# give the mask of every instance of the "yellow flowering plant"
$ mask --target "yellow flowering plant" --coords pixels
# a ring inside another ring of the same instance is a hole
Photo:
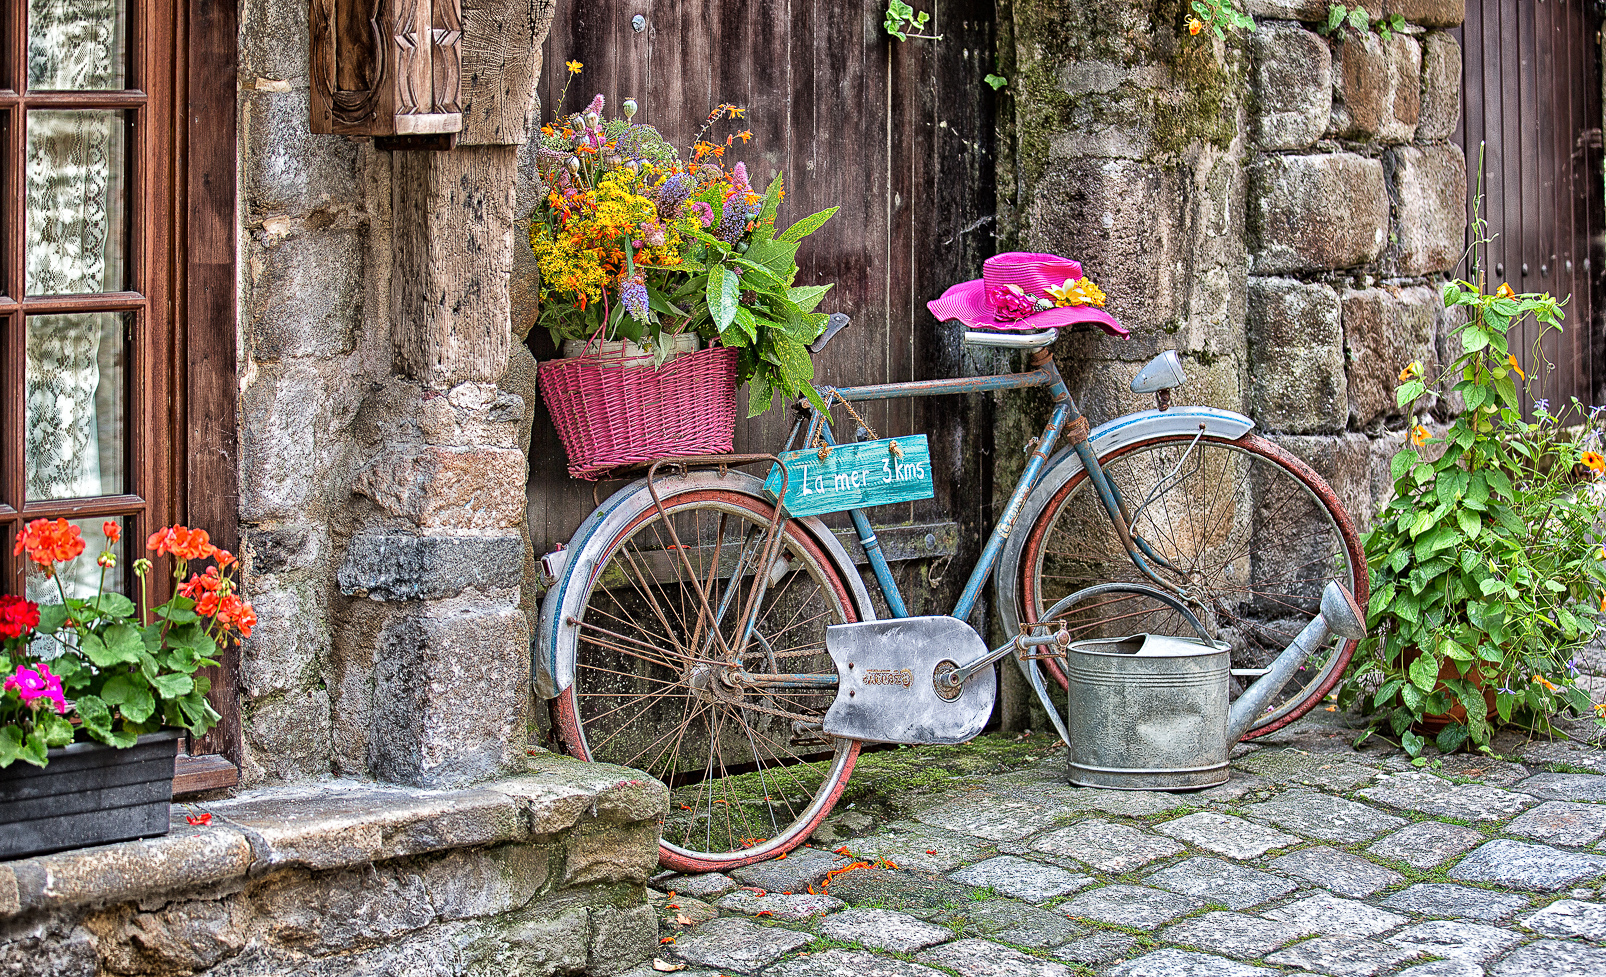
[[[626,340],[650,349],[661,364],[677,334],[692,333],[708,342],[738,349],[737,382],[750,384],[749,417],[765,411],[778,391],[788,398],[804,395],[824,407],[812,385],[813,367],[806,347],[822,332],[827,316],[815,310],[832,285],[798,285],[796,255],[803,239],[830,219],[836,208],[811,215],[781,231],[775,221],[785,190],[778,174],[761,193],[752,185],[744,162],[726,162],[753,134],[744,128],[718,141],[705,137],[719,121],[738,123],[745,111],[722,103],[709,114],[685,158],[652,127],[633,123],[637,103],[625,99],[622,118],[605,120],[600,93],[583,112],[544,124],[536,162],[544,194],[529,222],[529,238],[541,277],[539,322],[555,340]],[[583,65],[567,61],[568,72],[577,75]]]

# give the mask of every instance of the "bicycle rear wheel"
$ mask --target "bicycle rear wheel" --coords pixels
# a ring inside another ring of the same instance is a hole
[[[764,562],[765,542],[774,507],[751,494],[726,488],[662,493],[663,514],[652,504],[605,538],[588,541],[599,555],[571,629],[572,644],[558,653],[574,655],[574,683],[553,702],[563,746],[576,757],[640,768],[670,785],[671,799],[660,848],[662,865],[683,872],[721,871],[773,857],[800,844],[826,815],[849,778],[860,741],[825,737],[819,725],[834,696],[835,668],[823,646],[826,626],[857,620],[849,583],[826,551],[795,520],[785,522],[774,558]],[[739,675],[805,675],[802,687],[750,686]],[[743,648],[738,631],[749,600],[758,600],[752,635]]]
[[[1358,534],[1328,485],[1303,462],[1262,438],[1249,433],[1235,440],[1179,434],[1151,438],[1116,450],[1101,459],[1101,467],[1129,504],[1134,538],[1144,539],[1169,567],[1156,567],[1161,577],[1181,587],[1191,608],[1217,640],[1230,644],[1234,669],[1265,669],[1319,611],[1322,588],[1336,578],[1365,606],[1367,592],[1366,566]],[[1086,471],[1078,470],[1048,501],[1032,523],[1019,566],[1022,620],[1037,623],[1064,596],[1103,582],[1147,582],[1127,554]],[[1309,711],[1337,683],[1357,643],[1334,636],[1307,660],[1245,736],[1249,739],[1277,729]],[[1078,638],[1122,636],[1142,632],[1191,635],[1194,630],[1172,609],[1140,596],[1079,603],[1067,621]],[[1063,688],[1066,676],[1051,660],[1044,668]],[[1234,682],[1234,696],[1251,678]]]

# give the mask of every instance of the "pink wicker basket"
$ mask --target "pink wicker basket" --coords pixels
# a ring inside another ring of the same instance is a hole
[[[717,347],[679,355],[657,370],[650,359],[606,352],[548,361],[538,367],[539,387],[569,459],[568,472],[576,478],[595,480],[612,469],[658,457],[729,453],[734,440],[736,349]]]

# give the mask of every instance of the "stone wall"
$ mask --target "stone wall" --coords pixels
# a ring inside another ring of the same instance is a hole
[[[529,735],[529,622],[520,602],[529,549],[524,528],[524,494],[532,380],[510,332],[508,297],[517,152],[532,105],[552,0],[464,0],[464,128],[457,149],[446,153],[377,151],[371,142],[308,131],[307,4],[240,0],[240,528],[246,587],[262,621],[242,654],[243,784],[334,775],[443,786],[494,776],[518,765]]]
[[[1014,150],[1001,158],[1000,200],[1009,202],[999,248],[1057,252],[1079,259],[1110,296],[1109,309],[1134,332],[1126,342],[1089,332],[1063,339],[1056,358],[1094,423],[1153,403],[1126,388],[1141,363],[1167,347],[1179,350],[1191,378],[1177,398],[1249,413],[1263,432],[1303,457],[1329,479],[1363,528],[1389,491],[1387,466],[1405,422],[1392,397],[1397,373],[1414,359],[1429,367],[1442,360],[1447,322],[1433,286],[1460,260],[1464,237],[1466,170],[1460,148],[1448,142],[1458,120],[1461,56],[1457,41],[1443,29],[1461,23],[1463,6],[1448,0],[1391,0],[1412,26],[1388,40],[1348,30],[1329,38],[1314,31],[1330,9],[1326,0],[1246,0],[1259,29],[1221,41],[1185,33],[1183,0],[1013,0],[999,58],[1013,93],[1002,124]]]
[[[544,756],[524,775],[466,790],[424,791],[335,782],[294,791],[260,790],[208,806],[213,818],[208,825],[188,825],[176,813],[174,831],[166,837],[13,861],[0,865],[0,970],[18,977],[107,977],[113,975],[240,977],[269,974],[302,977],[482,977],[614,974],[640,963],[656,950],[657,924],[643,885],[657,867],[658,823],[668,798],[664,787],[624,769]]]

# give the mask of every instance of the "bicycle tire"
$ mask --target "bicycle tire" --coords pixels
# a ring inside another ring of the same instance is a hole
[[[1363,607],[1367,599],[1366,566],[1358,533],[1330,487],[1307,464],[1265,439],[1250,433],[1235,439],[1177,433],[1148,438],[1110,451],[1099,462],[1133,509],[1133,530],[1182,571],[1208,613],[1207,626],[1234,647],[1234,668],[1264,668],[1319,610],[1320,590],[1330,578],[1345,584]],[[1078,466],[1031,517],[1017,564],[1004,570],[1018,575],[1019,620],[1038,624],[1045,609],[1063,596],[1096,582],[1147,582],[1125,552],[1086,471]],[[1283,727],[1312,710],[1339,680],[1358,643],[1334,637],[1295,675],[1243,738],[1253,738]],[[1082,637],[1111,636],[1117,631],[1190,634],[1177,616],[1115,608],[1103,624],[1083,618]],[[1045,671],[1064,689],[1067,680],[1056,662],[1045,661]],[[1176,480],[1144,507],[1149,489],[1172,478]],[[1174,467],[1186,458],[1186,472]]]
[[[672,791],[660,847],[660,864],[680,872],[723,871],[780,855],[802,843],[828,814],[849,779],[861,742],[822,736],[805,725],[823,716],[835,692],[737,689],[724,683],[718,642],[703,622],[696,591],[706,591],[727,645],[734,637],[732,608],[744,606],[763,545],[755,540],[774,512],[767,500],[736,488],[669,488],[659,494],[675,533],[671,534],[650,502],[612,531],[594,534],[583,545],[597,556],[567,646],[558,653],[572,655],[574,682],[552,701],[556,729],[566,751],[578,758],[637,767],[667,783]],[[837,675],[823,644],[825,626],[858,620],[853,589],[835,555],[797,520],[785,522],[779,557],[770,563],[753,644],[742,660],[747,670]],[[685,561],[674,551],[676,537],[687,551]]]

